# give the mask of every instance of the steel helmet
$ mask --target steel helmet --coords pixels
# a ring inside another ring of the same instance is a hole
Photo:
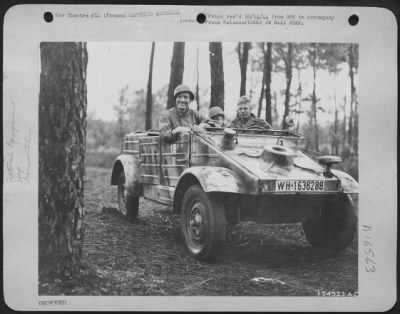
[[[186,84],[181,84],[176,87],[174,91],[174,98],[176,98],[178,94],[185,92],[189,93],[192,101],[194,100],[194,95],[192,91],[189,86],[185,85]]]
[[[212,119],[215,117],[220,115],[225,116],[224,113],[224,112],[219,106],[215,106],[209,109],[209,118]]]

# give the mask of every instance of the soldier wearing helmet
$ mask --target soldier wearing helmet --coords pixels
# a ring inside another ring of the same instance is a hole
[[[186,85],[182,84],[176,87],[174,91],[175,103],[175,107],[170,109],[160,116],[159,125],[161,138],[167,143],[171,143],[175,142],[180,134],[189,132],[192,126],[197,125],[201,125],[206,119],[197,112],[189,108],[189,104],[193,101],[194,95],[190,88]]]
[[[209,117],[210,119],[206,121],[207,124],[212,127],[221,127],[219,128],[225,127],[225,115],[223,110],[219,106],[215,106],[209,109]]]
[[[250,129],[269,129],[273,127],[270,124],[264,120],[256,117],[255,115],[251,113],[251,99],[245,95],[240,97],[237,106],[237,117],[232,122],[229,127],[231,128]]]

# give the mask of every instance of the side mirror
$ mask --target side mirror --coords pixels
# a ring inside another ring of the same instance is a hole
[[[322,156],[321,155],[318,159],[318,163],[325,166],[326,168],[324,175],[327,177],[332,177],[333,175],[331,172],[331,168],[333,164],[339,163],[342,162],[342,158],[338,156],[326,155]]]

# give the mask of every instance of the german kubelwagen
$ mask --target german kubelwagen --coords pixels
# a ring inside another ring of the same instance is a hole
[[[338,156],[322,156],[317,159],[309,156],[300,149],[300,144],[303,138],[300,134],[287,130],[254,130],[211,128],[197,129],[183,136],[174,144],[164,143],[158,132],[148,132],[130,133],[125,138],[123,151],[114,162],[112,171],[111,184],[118,186],[118,202],[120,213],[132,222],[137,220],[140,196],[172,207],[173,212],[181,215],[181,228],[188,251],[199,260],[208,260],[216,256],[225,243],[227,224],[236,224],[243,220],[253,220],[260,223],[301,223],[306,237],[312,246],[336,250],[342,250],[350,244],[357,229],[358,205],[358,183],[349,175],[344,172],[332,169],[332,165],[342,161]]]

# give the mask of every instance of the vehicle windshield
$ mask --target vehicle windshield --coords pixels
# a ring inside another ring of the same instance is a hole
[[[256,134],[261,135],[280,136],[284,136],[297,137],[301,138],[303,137],[299,134],[293,131],[286,130],[268,129],[250,129],[230,128],[233,130],[238,134]],[[218,127],[205,127],[206,131],[209,132],[215,133],[219,133],[224,131],[224,128]]]

